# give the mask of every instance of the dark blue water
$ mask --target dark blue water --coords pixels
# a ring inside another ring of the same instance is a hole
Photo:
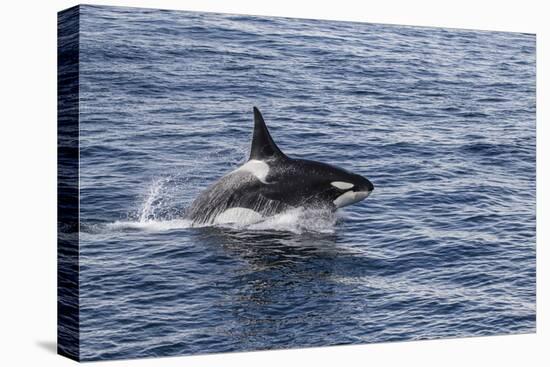
[[[81,351],[83,360],[203,353],[535,332],[535,35],[324,21],[85,6],[81,8],[80,80],[81,196],[80,293]],[[340,211],[332,218],[317,218],[306,213],[289,213],[254,228],[192,228],[182,217],[186,207],[209,184],[246,161],[251,136],[253,104],[261,108],[275,141],[287,155],[330,163],[367,176],[377,188],[367,200]]]

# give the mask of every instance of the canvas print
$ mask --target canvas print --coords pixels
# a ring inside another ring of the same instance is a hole
[[[133,8],[80,5],[58,13],[58,352],[64,356],[83,361],[260,350],[536,332],[535,180],[535,72],[536,36],[531,34]]]

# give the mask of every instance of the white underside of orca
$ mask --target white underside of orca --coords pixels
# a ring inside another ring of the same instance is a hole
[[[262,215],[255,211],[247,208],[235,207],[226,210],[217,216],[214,221],[215,224],[226,224],[235,223],[243,225],[253,224],[263,219]]]
[[[372,191],[356,191],[358,192],[351,191],[347,191],[334,200],[333,202],[336,207],[339,208],[353,204],[362,200],[368,197],[371,192]]]
[[[267,183],[265,180],[269,172],[269,165],[263,161],[257,160],[249,160],[248,162],[233,172],[245,171],[243,172],[248,172],[252,174],[260,181],[265,184]]]

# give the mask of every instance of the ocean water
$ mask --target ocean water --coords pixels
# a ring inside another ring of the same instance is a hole
[[[535,332],[535,35],[526,34],[152,10],[129,8],[80,6],[80,344],[82,360],[109,359],[349,344]],[[297,209],[252,226],[194,227],[183,218],[186,208],[203,189],[247,160],[253,123],[252,106],[259,106],[277,144],[288,156],[326,162],[368,177],[376,187],[369,199],[327,216]]]

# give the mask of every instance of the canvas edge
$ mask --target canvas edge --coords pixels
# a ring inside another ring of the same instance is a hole
[[[79,102],[79,39],[80,9],[78,5],[58,12],[57,17],[57,85],[58,89],[57,102],[57,194],[58,198],[57,205],[57,354],[80,362],[79,266]]]

